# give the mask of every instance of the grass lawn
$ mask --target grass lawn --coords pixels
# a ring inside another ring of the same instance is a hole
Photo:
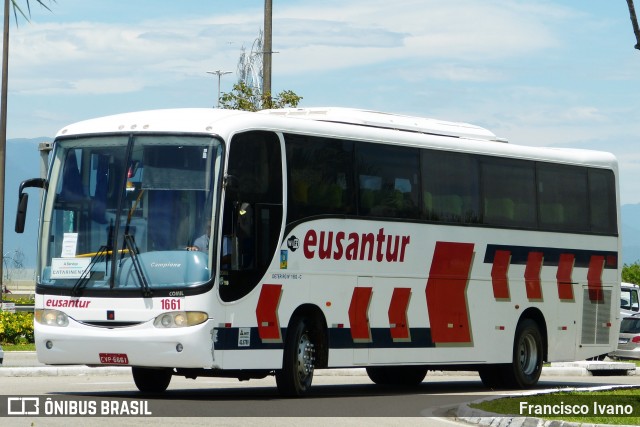
[[[471,407],[494,413],[516,416],[522,416],[582,423],[632,425],[640,425],[640,389],[616,389],[607,391],[587,392],[560,392],[500,399],[470,405]]]
[[[22,344],[8,344],[2,343],[2,347],[5,352],[12,351],[35,351],[35,345],[34,343]]]

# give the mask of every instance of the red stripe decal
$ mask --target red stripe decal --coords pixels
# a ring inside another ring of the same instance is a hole
[[[508,271],[511,258],[511,251],[497,250],[494,255],[494,259],[491,273],[494,298],[497,299],[509,299],[509,290]]]
[[[390,327],[390,332],[393,340],[401,340],[410,341],[410,333],[407,316],[407,311],[411,295],[411,288],[394,288],[388,312]]]
[[[467,310],[466,289],[472,264],[474,244],[468,243],[436,242],[435,250],[425,291],[431,331],[432,341],[436,343],[470,343],[471,339],[469,315]]]
[[[370,302],[372,294],[372,287],[355,287],[353,293],[352,298],[348,312],[352,338],[354,342],[371,342],[371,333],[369,325],[368,312]]]
[[[543,262],[543,252],[529,252],[524,276],[525,278],[526,292],[528,300],[542,300],[542,292],[540,274]]]
[[[264,284],[261,289],[260,295],[256,309],[256,315],[259,335],[262,341],[277,342],[282,342],[280,326],[277,312],[282,292],[282,285],[270,284]]]
[[[589,298],[591,302],[603,302],[602,281],[602,275],[605,261],[604,256],[592,255],[590,261],[587,277]]]
[[[574,297],[572,283],[572,271],[574,266],[575,256],[574,254],[565,253],[560,255],[557,273],[556,277],[557,281],[558,296],[560,300],[569,301],[574,301]]]

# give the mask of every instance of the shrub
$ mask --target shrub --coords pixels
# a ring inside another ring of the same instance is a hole
[[[22,312],[10,313],[3,311],[0,314],[0,342],[8,344],[34,343],[33,313],[29,312]]]
[[[6,302],[12,302],[16,304],[17,305],[34,305],[35,301],[31,296],[27,296],[18,294],[4,294],[3,297],[3,301]]]

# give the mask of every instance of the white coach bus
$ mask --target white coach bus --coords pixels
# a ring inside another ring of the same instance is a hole
[[[585,150],[525,147],[509,144],[482,128],[466,124],[348,109],[313,109],[266,110],[258,113],[210,109],[159,110],[118,115],[80,122],[62,129],[55,139],[48,176],[22,182],[16,229],[23,230],[28,187],[43,188],[36,289],[35,334],[38,359],[45,364],[131,365],[134,382],[141,391],[165,391],[172,377],[225,376],[243,380],[274,375],[281,394],[300,397],[309,391],[315,369],[364,367],[375,384],[421,384],[428,370],[477,370],[486,386],[527,388],[537,384],[543,362],[580,360],[614,351],[617,343],[620,293],[620,253],[616,159],[610,154]]]

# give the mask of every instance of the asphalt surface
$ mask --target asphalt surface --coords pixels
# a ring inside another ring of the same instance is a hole
[[[96,367],[89,367],[77,365],[67,366],[49,366],[39,363],[35,352],[5,352],[4,362],[0,369],[0,377],[72,376],[83,375],[130,375],[130,368],[114,366]],[[640,375],[640,368],[636,368],[634,364],[609,361],[600,362],[585,361],[565,363],[554,363],[549,367],[543,367],[542,376],[586,376],[611,374],[620,375]],[[455,414],[456,418],[461,421],[476,425],[498,427],[520,425],[535,427],[544,427],[548,421],[531,417],[500,417],[469,407],[468,403],[459,406]],[[328,369],[316,371],[316,375],[321,376],[327,375],[338,376],[367,375],[363,368],[354,368],[352,369]],[[477,372],[466,372],[462,371],[448,372],[436,372],[429,372],[429,375],[463,375],[476,376]],[[579,424],[563,422],[564,427],[580,426]]]

